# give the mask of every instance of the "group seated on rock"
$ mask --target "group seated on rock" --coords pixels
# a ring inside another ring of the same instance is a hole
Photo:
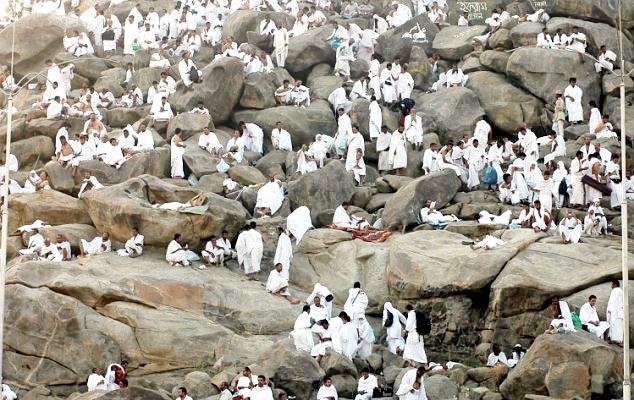
[[[97,367],[92,368],[86,384],[89,392],[100,390],[108,392],[116,390],[123,389],[128,387],[127,375],[128,371],[128,363],[126,360],[122,360],[119,364],[115,363],[109,365],[106,369],[105,375],[102,375],[102,370]]]

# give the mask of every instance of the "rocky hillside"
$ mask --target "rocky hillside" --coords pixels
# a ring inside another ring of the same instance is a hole
[[[18,236],[10,236],[6,297],[4,378],[27,399],[167,399],[177,386],[186,385],[194,399],[216,399],[220,382],[234,378],[244,364],[270,378],[275,387],[305,400],[314,398],[320,379],[329,374],[343,398],[352,398],[360,368],[368,365],[388,386],[400,382],[406,364],[377,340],[372,358],[352,362],[331,352],[318,363],[308,355],[296,351],[287,337],[301,308],[265,292],[263,282],[247,281],[235,262],[208,270],[170,268],[164,260],[164,248],[177,231],[194,247],[201,248],[201,239],[228,229],[232,237],[252,217],[258,188],[272,175],[288,184],[288,197],[275,216],[256,220],[264,238],[263,280],[270,270],[277,240],[275,230],[297,206],[309,206],[315,227],[296,246],[290,274],[292,294],[303,299],[318,281],[333,290],[336,308],[341,310],[351,283],[360,281],[370,300],[368,315],[378,338],[385,333],[379,322],[385,300],[400,308],[411,302],[430,316],[433,332],[424,340],[432,362],[459,361],[466,364],[453,371],[431,372],[424,382],[430,399],[519,399],[619,397],[622,350],[582,332],[566,335],[543,335],[552,317],[548,309],[551,297],[557,294],[577,310],[591,293],[597,295],[599,314],[603,319],[612,279],[621,275],[621,238],[612,234],[565,246],[557,238],[529,230],[477,224],[477,214],[484,209],[496,215],[510,208],[516,217],[520,209],[500,203],[496,193],[484,189],[467,192],[451,170],[421,177],[422,152],[409,150],[406,177],[377,174],[375,145],[366,145],[367,185],[358,188],[339,160],[330,160],[323,169],[303,176],[296,173],[296,154],[272,149],[269,135],[276,121],[283,121],[295,147],[312,142],[317,134],[333,135],[337,125],[326,97],[343,82],[331,73],[336,55],[325,40],[333,29],[324,26],[291,39],[286,67],[244,77],[242,62],[228,57],[213,61],[214,49],[204,48],[193,59],[203,72],[203,82],[188,90],[180,84],[170,101],[179,114],[169,122],[152,123],[148,107],[106,109],[102,114],[110,137],[117,137],[126,125],[150,124],[157,149],[132,156],[119,170],[98,161],[83,161],[74,172],[53,161],[54,138],[63,121],[47,120],[43,111],[30,108],[42,95],[42,90],[22,90],[17,94],[12,149],[21,167],[12,177],[22,185],[30,169],[47,171],[53,189],[10,196],[9,232],[38,218],[53,226],[42,231],[48,238],[62,232],[77,250],[79,240],[108,231],[119,249],[137,225],[149,246],[144,257],[129,259],[110,254],[62,263],[25,261],[16,255],[24,245]],[[495,136],[513,135],[524,121],[539,134],[550,128],[555,89],[563,89],[572,75],[584,91],[584,110],[593,99],[618,129],[634,139],[634,82],[627,78],[626,126],[621,125],[618,112],[618,83],[612,75],[595,73],[592,60],[567,51],[534,48],[535,38],[544,26],[551,32],[576,25],[588,35],[589,53],[595,54],[602,43],[617,51],[616,2],[606,0],[502,1],[512,15],[544,8],[553,18],[546,24],[508,22],[492,36],[486,48],[473,48],[472,38],[485,32],[484,20],[499,1],[450,2],[452,24],[465,6],[471,12],[473,26],[437,28],[424,14],[379,36],[376,51],[386,62],[397,56],[408,65],[416,84],[413,97],[425,125],[425,147],[472,134],[476,122],[485,117],[493,127]],[[32,15],[16,22],[16,78],[41,70],[46,57],[74,63],[73,94],[85,83],[121,96],[127,61],[136,65],[132,81],[145,92],[162,70],[148,67],[148,54],[71,57],[61,48],[64,29],[86,29],[72,17]],[[265,155],[246,153],[246,160],[224,174],[216,171],[217,160],[196,145],[203,126],[214,128],[223,146],[240,120],[258,124],[265,132]],[[398,230],[384,243],[367,243],[341,231],[328,229],[335,206],[350,200],[352,213]],[[294,19],[283,13],[239,11],[230,16],[222,32],[249,46],[271,51],[272,43],[254,32],[265,15],[291,29]],[[92,366],[102,367],[124,358],[130,362],[129,391],[80,395]],[[525,360],[506,376],[481,367],[492,343],[500,343],[507,352],[517,342],[529,349]],[[433,80],[428,56],[437,51],[444,67],[456,63],[470,76],[466,86],[428,93]],[[272,94],[284,79],[303,79],[314,99],[308,108],[276,107]],[[169,139],[177,127],[183,129],[186,171],[197,178],[198,186],[170,178]],[[415,223],[418,211],[427,199],[435,199],[438,208],[463,220],[440,230]],[[200,216],[151,208],[155,202],[185,202],[201,192],[210,198],[210,208]],[[624,52],[628,71],[633,68],[634,2],[623,0]],[[461,243],[487,234],[502,238],[507,244],[492,251],[474,251]],[[368,100],[355,99],[350,116],[368,140]],[[572,156],[589,130],[585,124],[565,128],[567,154]],[[227,176],[247,187],[238,201],[222,197],[222,182]],[[107,186],[76,199],[85,172]],[[0,63],[10,60],[11,30],[0,32]],[[417,24],[426,29],[426,42],[417,44],[401,36]],[[392,130],[397,129],[399,114],[383,106],[383,122]],[[605,209],[612,233],[619,232],[622,222],[619,213]],[[175,0],[141,3],[144,14],[149,7],[173,9]],[[211,118],[187,113],[200,100],[210,110]],[[109,9],[123,21],[133,4],[125,2]],[[363,61],[351,65],[353,80],[368,72]],[[70,133],[81,132],[85,120],[72,116]],[[389,2],[374,0],[375,13],[385,16]],[[618,153],[618,142],[603,140],[603,147]],[[362,28],[372,26],[370,17],[353,19]],[[5,142],[6,126],[1,125],[0,142]],[[556,222],[568,210],[555,211]],[[178,81],[178,71],[173,67],[169,73]],[[634,273],[634,255],[628,265]],[[633,212],[627,224],[634,226]]]

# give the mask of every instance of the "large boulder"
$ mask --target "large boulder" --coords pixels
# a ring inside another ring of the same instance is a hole
[[[172,238],[175,233],[181,233],[184,240],[194,245],[202,239],[214,234],[218,236],[224,228],[233,234],[246,221],[247,213],[239,203],[213,194],[206,194],[209,198],[207,210],[201,213],[187,213],[176,211],[161,210],[150,206],[157,203],[174,202],[185,203],[201,192],[195,189],[173,185],[149,175],[143,175],[120,184],[89,192],[84,198],[92,220],[99,231],[109,231],[114,240],[125,241],[130,237],[132,227],[137,226],[145,237],[145,245],[165,246]]]
[[[268,16],[275,23],[278,28],[284,27],[290,31],[293,26],[295,18],[286,13],[278,12],[263,12],[251,10],[240,10],[231,13],[225,22],[222,31],[223,37],[232,36],[237,44],[247,42],[248,38],[247,32],[251,31],[259,33],[259,24]]]
[[[17,79],[31,72],[39,72],[45,67],[44,63],[46,59],[53,59],[63,48],[62,41],[65,29],[69,31],[75,30],[86,31],[79,19],[68,16],[32,14],[18,20],[15,24],[15,36],[14,69]],[[13,28],[3,30],[0,34],[0,58],[6,62],[11,61]],[[22,38],[28,38],[28,40],[19,40]]]
[[[487,50],[482,52],[479,58],[481,65],[487,68],[499,73],[504,74],[506,73],[506,69],[510,55],[506,52],[491,50]]]
[[[311,103],[310,107],[306,108],[302,108],[291,106],[283,106],[262,110],[248,110],[236,112],[233,116],[235,123],[242,121],[255,123],[263,129],[265,133],[265,143],[270,141],[270,133],[275,127],[277,121],[283,122],[286,130],[290,133],[294,147],[298,147],[304,144],[309,144],[314,141],[317,134],[323,134],[332,136],[336,130],[336,123],[330,105],[326,101],[320,100]]]
[[[616,130],[621,131],[622,129],[620,110],[621,111],[619,98],[611,97],[607,97],[604,103],[603,109],[603,113],[610,115],[610,120],[613,124]],[[625,114],[625,125],[624,129],[628,138],[631,140],[634,136],[634,101],[633,103],[634,96],[630,96],[628,102],[627,100],[624,108]]]
[[[11,152],[18,160],[20,169],[26,170],[33,169],[37,169],[48,162],[54,154],[55,150],[54,144],[51,138],[44,136],[35,136],[30,138],[25,139],[12,143]]]
[[[84,173],[87,172],[96,177],[101,184],[118,184],[138,175],[149,174],[160,178],[170,176],[170,149],[165,148],[156,148],[153,150],[140,152],[134,155],[130,158],[118,169],[117,169],[97,160],[89,160],[80,162],[76,174],[76,180],[83,179]],[[155,134],[155,143],[157,139]]]
[[[536,339],[520,363],[511,371],[506,379],[500,386],[500,391],[505,399],[520,400],[528,393],[546,395],[556,398],[590,397],[590,378],[596,379],[600,377],[603,383],[601,389],[608,388],[621,382],[623,366],[622,361],[622,350],[607,344],[593,335],[582,331],[569,334],[544,334]]]
[[[545,10],[551,15],[566,16],[573,18],[585,19],[604,22],[614,26],[618,26],[618,2],[602,0],[558,0],[558,1],[546,4]],[[634,27],[634,4],[627,2],[622,2],[622,8],[623,24],[625,28],[630,29]]]
[[[71,173],[68,169],[62,167],[60,163],[56,161],[50,161],[45,165],[44,169],[48,176],[48,180],[50,185],[52,189],[68,194],[71,194],[75,187],[75,182]]]
[[[12,267],[8,274],[8,283],[38,288],[42,286],[75,299],[90,308],[102,307],[113,301],[139,304],[150,309],[159,310],[165,307],[173,308],[193,316],[205,318],[233,331],[255,335],[273,335],[286,332],[295,319],[294,306],[282,298],[265,293],[258,282],[244,282],[241,274],[237,274],[226,268],[194,273],[189,269],[169,268],[164,258],[164,250],[148,249],[142,257],[136,259],[122,258],[113,252],[91,257],[81,261],[72,261],[61,264],[52,262],[23,262]],[[279,318],[273,321],[252,305],[257,303],[268,310],[276,310],[280,312]],[[113,276],[110,265],[117,265],[117,274]],[[207,290],[211,286],[215,290]]]
[[[518,49],[511,55],[508,61],[506,73],[510,80],[542,100],[550,104],[555,103],[555,89],[564,90],[570,77],[577,77],[577,83],[583,91],[582,105],[586,106],[590,100],[597,100],[601,94],[601,77],[596,73],[592,62],[579,62],[582,56],[577,53],[568,51],[525,47]]]
[[[587,287],[610,279],[621,272],[621,251],[607,246],[599,253],[592,250],[597,246],[583,243],[564,246],[552,243],[533,243],[521,252],[509,262],[491,286],[489,305],[489,311],[498,317],[512,316],[521,312],[541,310],[550,300],[552,296],[557,295],[561,297],[569,295]],[[634,261],[630,260],[630,270],[634,270]],[[557,264],[556,270],[550,267]],[[563,275],[567,279],[560,279]]]
[[[10,212],[9,227],[9,232],[13,232],[18,227],[23,225],[30,224],[39,219],[50,225],[59,225],[66,224],[70,222],[82,224],[91,224],[92,222],[87,212],[86,207],[83,201],[78,199],[54,190],[44,190],[29,194],[19,194],[11,195],[9,201]]]
[[[514,49],[515,48],[526,46],[535,46],[537,42],[537,36],[542,30],[544,26],[538,22],[523,22],[512,28],[510,32],[510,37],[512,41]]]
[[[350,201],[354,194],[354,181],[352,176],[347,172],[343,163],[339,161],[330,161],[324,168],[302,176],[298,179],[289,183],[288,188],[288,197],[291,203],[291,208],[294,209],[303,206],[307,206],[311,212],[311,216],[315,219],[317,215],[323,211],[336,208],[344,201]]]
[[[311,292],[316,281],[329,288],[333,294],[335,303],[343,306],[352,282],[359,281],[368,295],[370,308],[374,310],[380,309],[385,301],[389,298],[388,283],[386,279],[386,268],[388,264],[390,253],[388,243],[371,243],[358,240],[353,240],[350,234],[339,230],[325,229],[315,229],[307,232],[295,251],[291,275],[291,282],[306,291]]]
[[[414,46],[411,51],[408,65],[408,69],[414,80],[414,88],[426,91],[430,89],[433,84],[437,81],[437,77],[433,73],[433,67],[424,49],[419,46]]]
[[[383,222],[386,226],[393,227],[414,224],[422,207],[429,198],[436,202],[436,206],[440,209],[452,199],[462,185],[460,178],[451,169],[433,173],[416,179],[399,189],[386,203],[382,216]]]
[[[521,230],[507,231],[502,237],[506,245],[492,251],[474,251],[468,246],[463,245],[462,241],[470,241],[467,237],[453,232],[432,230],[430,231],[419,231],[397,237],[390,242],[390,256],[387,271],[387,280],[391,295],[399,299],[415,300],[420,297],[444,297],[461,293],[477,292],[489,286],[508,262],[524,247],[542,237],[529,230]],[[445,254],[441,260],[437,258],[436,254]],[[471,267],[478,264],[478,268]]]
[[[424,13],[411,19],[400,26],[389,30],[385,32],[378,37],[375,52],[380,55],[386,60],[391,61],[395,57],[400,57],[402,63],[408,62],[410,58],[410,53],[414,47],[425,50],[429,48],[439,30],[437,26],[431,22],[426,13]],[[414,43],[411,38],[403,38],[403,34],[409,33],[416,25],[425,30],[426,40],[421,43]]]
[[[66,52],[64,52],[57,55],[54,60],[57,63],[66,65],[64,64],[72,63],[74,66],[74,73],[87,79],[94,82],[105,72],[114,65],[109,62],[108,60],[91,55],[86,55],[78,58]]]
[[[458,61],[467,54],[473,51],[472,40],[475,36],[483,35],[487,30],[487,26],[483,25],[477,25],[468,27],[450,26],[446,27],[436,34],[432,46],[433,50],[439,54],[441,58],[453,61]]]
[[[209,109],[213,122],[217,124],[227,121],[233,109],[238,103],[242,94],[244,80],[243,63],[238,59],[231,57],[223,57],[210,63],[201,70],[203,81],[187,88],[182,85],[178,86],[176,93],[170,97],[172,106],[179,112],[188,111],[195,107],[198,102],[202,101],[205,107]]]
[[[118,330],[119,339],[134,342],[134,335],[130,327],[102,315],[74,298],[57,293],[46,287],[30,287],[20,284],[7,284],[6,289],[6,307],[5,344],[10,349],[5,356],[9,367],[4,371],[5,379],[20,382],[24,382],[33,387],[40,385],[73,385],[85,382],[85,372],[104,360],[117,360],[125,349],[110,335]]]
[[[330,64],[334,64],[335,58],[335,52],[326,40],[332,32],[332,27],[328,26],[312,29],[301,35],[290,38],[288,49],[288,56],[284,65],[292,75],[306,76],[314,65],[325,63]]]
[[[177,128],[181,128],[181,139],[186,140],[194,135],[202,133],[204,127],[207,127],[213,130],[214,126],[209,115],[204,115],[196,113],[188,113],[181,113],[170,120],[167,129],[167,139],[170,140]]]
[[[276,90],[279,86],[271,74],[263,72],[259,73],[254,73],[246,76],[244,90],[240,102],[240,106],[244,108],[261,109],[265,109],[275,107],[276,105],[274,94]]]
[[[480,103],[484,109],[489,121],[493,123],[496,127],[504,131],[509,132],[516,131],[523,122],[527,123],[530,126],[539,125],[543,104],[541,101],[510,84],[503,75],[490,72],[483,71],[470,74],[467,86],[478,96]]]
[[[438,92],[424,94],[416,92],[412,96],[416,102],[420,114],[429,116],[434,122],[437,128],[437,132],[443,142],[451,139],[455,141],[461,140],[463,135],[468,134],[472,134],[476,123],[486,114],[480,105],[478,98],[472,90],[464,87],[455,87],[442,90]]]
[[[315,359],[311,357],[309,353],[297,350],[288,340],[283,340],[278,342],[270,349],[270,353],[265,356],[262,360],[262,366],[268,372],[268,376],[272,381],[276,383],[276,387],[294,395],[301,399],[309,399],[319,385],[319,381],[323,378],[324,372],[319,366]]]
[[[459,393],[458,386],[448,377],[441,375],[432,375],[434,376],[427,377],[423,380],[425,391],[427,395],[430,399],[452,399],[457,397]]]
[[[605,45],[611,50],[618,54],[619,44],[619,30],[609,25],[602,23],[591,22],[578,19],[556,17],[549,20],[547,26],[549,32],[553,32],[561,28],[565,32],[570,32],[573,26],[579,27],[579,31],[585,34],[587,39],[587,46],[586,51],[598,57],[600,45]],[[623,56],[625,60],[631,60],[634,56],[634,46],[627,36],[622,35],[623,45]],[[586,61],[590,61],[588,58]]]

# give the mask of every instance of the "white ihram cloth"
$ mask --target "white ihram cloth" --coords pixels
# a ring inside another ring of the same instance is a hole
[[[255,208],[269,208],[272,216],[281,208],[284,199],[284,195],[282,189],[279,184],[277,180],[267,183],[258,190]]]
[[[369,374],[367,378],[361,377],[358,382],[357,392],[362,392],[365,394],[357,394],[354,400],[368,400],[372,399],[373,390],[378,387],[378,381],[374,375]]]
[[[624,314],[623,309],[623,291],[620,287],[616,287],[611,290],[606,311],[606,315],[607,321],[610,325],[610,329],[609,336],[611,340],[622,343],[624,334],[623,323]]]
[[[281,233],[278,238],[278,241],[274,258],[274,265],[281,263],[283,267],[282,274],[287,281],[289,278],[289,271],[290,265],[293,255],[292,245],[291,241],[289,237],[286,233]]]
[[[408,333],[403,354],[403,359],[425,364],[427,363],[427,359],[425,351],[423,337],[418,334],[416,330],[416,314],[414,310],[408,312],[405,329]]]
[[[81,244],[85,254],[100,254],[104,252],[111,252],[111,242],[112,241],[108,240],[104,242],[101,236],[98,236],[89,242],[84,239],[81,239]]]
[[[382,322],[384,326],[389,314],[392,315],[393,322],[391,326],[386,328],[387,334],[386,340],[388,345],[388,349],[392,354],[397,354],[397,350],[399,347],[402,351],[405,346],[405,342],[402,336],[402,329],[406,322],[406,318],[401,312],[394,308],[390,302],[386,302],[384,305]]]
[[[165,260],[171,263],[181,263],[186,266],[189,265],[189,261],[186,258],[187,250],[182,247],[176,240],[172,240],[167,246]]]
[[[578,243],[582,233],[582,223],[573,217],[574,218],[565,218],[560,222],[559,227],[559,233],[564,237],[567,242],[574,243]]]
[[[271,293],[278,293],[283,289],[288,287],[288,280],[283,275],[283,271],[279,273],[276,269],[272,269],[270,273],[266,285],[266,290]],[[286,290],[280,294],[289,294]]]
[[[417,389],[414,388],[414,383],[416,382],[417,370],[416,368],[410,370],[405,373],[402,379],[399,387],[397,391],[396,390],[396,395],[399,396],[399,400],[428,400],[426,393],[423,382],[423,378],[421,376],[420,387]]]
[[[603,338],[605,332],[610,328],[610,324],[605,321],[600,321],[595,307],[591,306],[589,302],[585,302],[580,309],[579,317],[581,321],[581,323],[587,325],[588,332],[595,334],[599,338]],[[598,322],[598,325],[591,324],[590,322]]]
[[[332,310],[333,300],[329,301],[326,299],[328,296],[332,296],[332,292],[325,286],[319,283],[315,283],[312,293],[307,297],[306,302],[308,304],[314,304],[314,297],[320,297],[320,303],[324,305],[326,309],[327,315],[327,319],[330,320],[332,316]]]
[[[296,244],[300,242],[306,232],[313,227],[309,209],[305,206],[301,206],[292,212],[287,218],[287,228],[296,240]]]
[[[566,105],[566,108],[568,112],[568,120],[571,122],[579,121],[583,121],[583,110],[581,100],[582,102],[582,89],[578,86],[573,87],[570,85],[565,88],[564,94],[565,101]],[[573,97],[574,101],[571,101],[567,96]]]
[[[341,345],[341,354],[350,359],[354,357],[357,349],[359,336],[358,335],[358,331],[356,327],[351,321],[347,323],[343,324],[339,332],[339,338]]]
[[[294,324],[293,330],[290,335],[294,342],[296,349],[301,351],[310,352],[314,345],[310,319],[308,312],[302,312],[297,318]]]
[[[344,305],[344,310],[350,317],[354,321],[358,320],[359,316],[365,315],[365,311],[368,305],[368,298],[366,293],[359,288],[350,288],[349,290],[348,297]]]
[[[263,252],[263,246],[262,237],[260,233],[253,229],[244,232],[239,235],[236,245],[236,250],[238,254],[238,261],[244,265],[245,273],[248,274],[255,273],[260,271],[260,265]]]
[[[183,156],[185,151],[185,147],[177,145],[173,137],[171,140],[170,148],[171,160],[171,178],[184,178],[184,173]]]

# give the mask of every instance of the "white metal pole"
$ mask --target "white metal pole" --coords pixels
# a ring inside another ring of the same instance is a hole
[[[621,198],[622,254],[622,282],[624,315],[623,324],[623,330],[624,334],[623,341],[623,400],[631,400],[631,380],[629,327],[630,323],[629,318],[629,280],[628,257],[628,215],[625,184],[623,180],[626,179],[627,171],[627,160],[626,143],[627,139],[625,115],[625,64],[623,56],[623,40],[622,19],[622,0],[619,0],[618,5],[619,32],[618,37],[619,41],[620,71],[620,117],[621,139]]]
[[[10,153],[12,122],[12,112],[13,102],[12,93],[9,93],[9,97],[7,105],[7,129],[6,138],[5,157],[4,180],[2,187],[3,202],[2,207],[2,226],[0,252],[0,385],[3,381],[3,353],[4,321],[5,285],[5,277],[7,261],[8,224],[9,215],[8,211],[9,205],[9,195],[8,191],[9,183],[9,169],[6,164],[9,159]]]

